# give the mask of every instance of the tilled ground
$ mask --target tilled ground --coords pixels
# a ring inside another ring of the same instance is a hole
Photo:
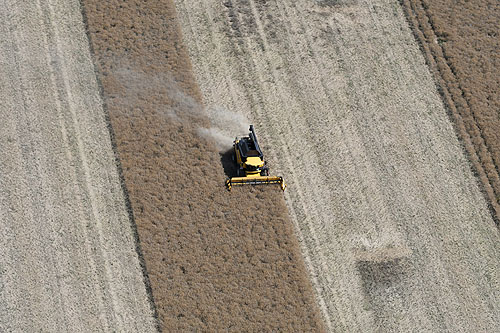
[[[394,0],[358,1],[316,1],[304,0],[284,1],[230,0],[222,2],[186,0],[175,0],[178,12],[199,85],[209,106],[219,106],[240,113],[253,120],[258,129],[274,170],[281,170],[289,182],[286,197],[290,213],[294,221],[323,315],[331,331],[498,331],[499,233],[441,100],[432,77],[405,18],[400,3]]]
[[[500,157],[500,41],[500,4],[494,0],[484,0],[471,2],[444,0],[433,1],[425,0],[403,0],[402,4],[411,26],[434,76],[442,97],[453,121],[456,129],[467,150],[470,159],[481,180],[498,226],[500,215],[500,179],[499,175]]]
[[[232,331],[255,330],[322,331],[322,325],[282,194],[278,187],[234,189],[230,194],[224,187],[225,173],[214,142],[201,139],[197,129],[210,125],[200,105],[201,96],[193,78],[188,57],[183,47],[172,1],[141,2],[83,0],[88,28],[107,108],[113,129],[124,178],[138,231],[155,302],[162,328],[166,331],[205,330],[228,330]]]

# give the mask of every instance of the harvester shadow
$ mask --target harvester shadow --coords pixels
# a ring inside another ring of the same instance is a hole
[[[377,326],[397,330],[397,324],[399,322],[387,314],[401,312],[401,305],[406,305],[408,309],[411,302],[408,286],[411,282],[413,268],[407,258],[398,258],[396,259],[382,262],[370,261],[357,261],[357,267],[360,274],[365,295],[365,309],[373,312]],[[409,316],[408,312],[400,315],[403,316]]]
[[[220,158],[223,169],[225,174],[228,178],[237,176],[236,175],[236,170],[237,172],[236,166],[232,158],[233,154],[233,149],[230,149],[230,150],[220,153]]]

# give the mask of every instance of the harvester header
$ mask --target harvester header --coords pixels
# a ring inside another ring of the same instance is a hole
[[[233,144],[234,151],[232,157],[237,167],[237,176],[226,180],[226,184],[229,190],[231,190],[232,186],[243,185],[277,184],[280,184],[282,190],[284,191],[286,187],[282,176],[269,176],[269,169],[265,161],[257,139],[253,125],[250,125],[249,133],[248,137],[236,138]]]

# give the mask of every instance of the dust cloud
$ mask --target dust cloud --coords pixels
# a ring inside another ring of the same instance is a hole
[[[210,120],[211,126],[210,128],[198,128],[198,134],[203,138],[208,138],[214,140],[216,143],[217,149],[221,152],[229,150],[232,146],[233,140],[236,136],[243,135],[247,133],[250,123],[242,114],[230,111],[220,106],[211,106],[206,109],[206,114]]]
[[[196,132],[201,139],[212,141],[220,153],[231,149],[235,137],[247,134],[250,123],[244,115],[228,110],[222,106],[214,105],[205,107],[183,91],[179,84],[172,77],[164,73],[157,73],[153,75],[141,72],[133,67],[127,60],[115,60],[116,64],[113,73],[125,91],[124,95],[119,98],[112,96],[107,97],[107,103],[118,103],[124,106],[137,105],[143,94],[150,94],[154,92],[168,97],[170,103],[157,106],[156,112],[166,118],[168,122],[186,123],[194,124],[193,118],[208,118],[210,122],[197,127]],[[122,107],[120,112],[138,112],[133,109]]]

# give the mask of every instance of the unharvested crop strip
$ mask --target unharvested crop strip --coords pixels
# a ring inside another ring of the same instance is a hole
[[[224,175],[220,156],[213,143],[202,139],[197,133],[198,129],[210,125],[203,111],[201,94],[194,80],[189,59],[183,45],[173,3],[168,0],[155,2],[82,0],[87,18],[87,27],[104,96],[133,216],[135,221],[161,329],[167,331],[272,330],[322,331],[323,327],[292,227],[281,192],[276,187],[234,189],[230,194],[224,187]]]

